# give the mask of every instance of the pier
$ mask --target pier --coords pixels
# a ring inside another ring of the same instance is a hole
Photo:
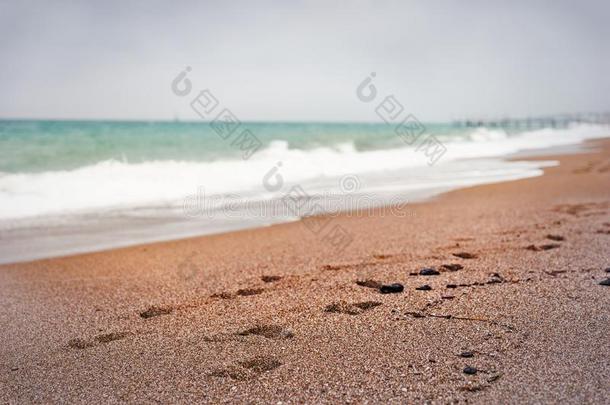
[[[467,119],[457,120],[453,122],[454,127],[474,128],[481,127],[520,130],[547,128],[563,128],[575,123],[584,123],[606,125],[610,125],[610,112],[598,112],[594,113],[563,114],[532,117],[512,118],[505,117],[498,119]]]

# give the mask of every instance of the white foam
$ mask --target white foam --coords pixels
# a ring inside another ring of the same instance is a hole
[[[271,197],[262,186],[262,180],[266,173],[280,161],[280,174],[290,184],[301,184],[335,178],[345,174],[368,175],[372,173],[382,174],[409,168],[426,167],[429,160],[421,151],[408,147],[387,150],[357,151],[352,143],[306,150],[290,149],[286,141],[276,140],[247,160],[221,160],[210,162],[158,161],[135,163],[107,161],[74,170],[23,174],[0,173],[0,219],[14,219],[38,216],[90,212],[119,207],[174,206],[186,196],[194,194],[199,187],[205,187],[206,193],[212,195],[231,193]],[[437,165],[450,165],[452,161],[469,158],[492,157],[502,156],[523,150],[575,144],[587,139],[606,137],[609,127],[593,125],[575,125],[565,129],[544,129],[511,136],[500,130],[479,129],[465,137],[446,141],[447,152]]]

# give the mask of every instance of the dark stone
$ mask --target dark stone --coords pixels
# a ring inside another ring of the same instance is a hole
[[[425,268],[420,270],[419,274],[425,276],[439,275],[440,273],[440,272],[433,268]]]
[[[447,270],[452,271],[457,271],[463,269],[463,266],[460,264],[443,264],[442,267]]]
[[[546,238],[555,241],[563,241],[566,239],[563,236],[550,234],[546,236]]]
[[[465,259],[472,259],[477,258],[477,255],[471,253],[465,252],[460,252],[456,253],[453,253],[453,257],[454,256]]]
[[[416,288],[416,290],[425,291],[433,290],[432,289],[432,287],[426,284],[427,285],[423,285]]]
[[[472,375],[476,374],[479,371],[474,367],[472,367],[468,366],[464,368],[463,371],[465,374]]]
[[[455,284],[448,284],[447,283],[446,288],[453,289],[457,288],[457,285]]]
[[[608,278],[599,282],[599,285],[608,286],[610,286],[610,278]]]
[[[607,267],[605,270],[606,273],[610,273],[610,267]]]
[[[466,358],[470,358],[474,357],[474,353],[471,351],[464,351],[459,354],[460,357]]]
[[[393,293],[398,293],[403,292],[404,288],[403,284],[398,283],[395,283],[387,285],[382,285],[380,288],[380,292],[384,294]]]

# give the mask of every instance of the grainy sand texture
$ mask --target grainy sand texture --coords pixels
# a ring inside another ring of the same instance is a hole
[[[333,217],[332,224],[342,226],[355,240],[341,252],[298,222],[259,229],[0,267],[0,403],[199,402],[312,403],[335,402],[610,403],[610,286],[603,285],[610,272],[610,141],[587,144],[593,149],[585,153],[552,157],[562,162],[539,177],[454,191],[427,202],[405,206],[406,216]]]

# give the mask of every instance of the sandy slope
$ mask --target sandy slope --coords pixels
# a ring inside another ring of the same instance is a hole
[[[560,157],[561,167],[548,169],[543,177],[453,191],[427,203],[407,206],[404,217],[333,218],[330,225],[343,227],[355,240],[341,252],[326,239],[315,235],[301,222],[255,230],[0,267],[0,402],[142,402],[211,401],[216,402],[425,401],[449,402],[453,400],[520,402],[610,402],[610,288],[597,284],[610,275],[603,270],[610,266],[610,142],[597,142],[598,152]],[[381,295],[377,289],[355,284],[359,280],[403,283],[405,292]],[[410,275],[425,267],[436,267],[442,274],[430,276]],[[441,268],[441,264],[461,264],[463,269],[452,271]],[[470,252],[477,258],[463,259],[453,253]],[[466,365],[479,370],[473,376],[463,373]],[[547,235],[562,236],[563,241],[548,240]],[[415,290],[427,283],[433,290]],[[469,350],[473,357],[459,356]]]

